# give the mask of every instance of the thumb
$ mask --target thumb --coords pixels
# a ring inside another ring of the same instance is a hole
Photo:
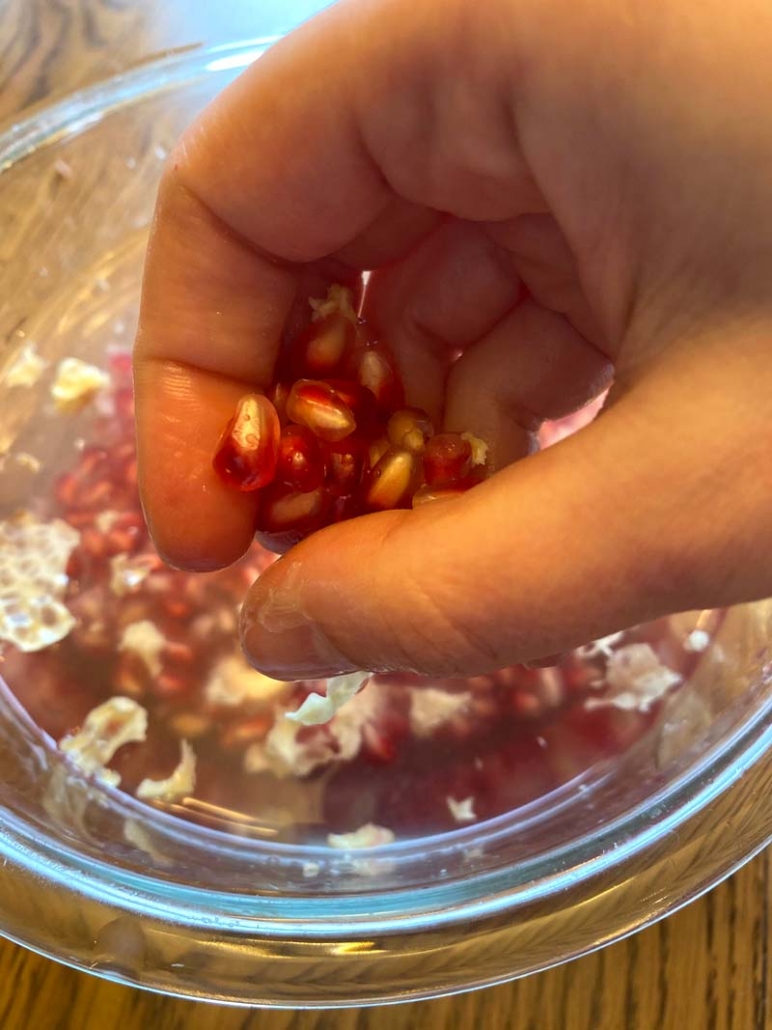
[[[766,465],[771,421],[767,396],[750,397],[746,363],[705,365],[680,354],[649,375],[590,426],[552,448],[514,464],[459,499],[435,502],[418,509],[367,516],[318,532],[268,569],[251,589],[242,612],[243,641],[249,658],[263,672],[282,678],[307,678],[361,669],[456,676],[474,675],[559,652],[615,631],[675,611],[733,603],[772,593],[772,569],[759,569],[758,555],[772,550]],[[688,398],[682,397],[678,383],[689,383]]]

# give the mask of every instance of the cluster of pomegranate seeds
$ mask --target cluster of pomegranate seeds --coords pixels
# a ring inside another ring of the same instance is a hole
[[[461,493],[486,478],[486,444],[469,434],[443,433],[438,436],[427,412],[404,404],[404,393],[396,365],[385,343],[373,337],[368,324],[354,313],[348,289],[333,285],[326,300],[311,302],[315,310],[311,323],[290,342],[268,395],[250,394],[242,398],[219,443],[213,463],[224,483],[243,491],[261,491],[256,524],[262,542],[277,551],[324,526],[370,512],[409,507]]]

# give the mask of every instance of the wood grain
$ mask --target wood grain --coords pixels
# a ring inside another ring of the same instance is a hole
[[[710,894],[661,923],[600,952],[549,972],[482,992],[439,1001],[345,1012],[246,1011],[164,998],[102,981],[54,963],[0,940],[0,1027],[4,1030],[91,1030],[97,1028],[172,1030],[336,1030],[568,1030],[765,1030],[772,1025],[769,1009],[770,957],[770,858],[763,854]],[[240,38],[264,31],[264,23],[254,26],[255,0],[0,0],[0,120],[10,119],[28,105],[68,92],[127,65],[142,55],[204,39]],[[282,9],[279,2],[260,5],[261,19],[268,7]],[[282,23],[281,9],[273,17],[277,29]]]

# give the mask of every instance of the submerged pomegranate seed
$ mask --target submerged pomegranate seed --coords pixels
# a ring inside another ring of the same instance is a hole
[[[386,452],[365,478],[362,495],[365,505],[372,510],[387,510],[409,505],[411,496],[416,484],[418,469],[418,462],[416,456],[408,450],[393,449]]]
[[[318,381],[301,379],[293,384],[287,402],[287,416],[294,423],[305,426],[322,439],[328,441],[338,441],[350,435],[356,428],[356,420],[351,410],[328,384]]]
[[[444,487],[464,479],[470,472],[472,465],[472,447],[470,442],[459,434],[445,433],[437,436],[428,441],[423,456],[423,467],[426,484],[433,487]]]
[[[253,491],[265,486],[274,479],[279,447],[280,425],[276,410],[266,397],[251,393],[240,400],[234,417],[226,428],[212,464],[223,480],[243,491]]]
[[[423,451],[434,432],[434,428],[428,414],[420,408],[403,408],[396,411],[389,420],[387,428],[388,439],[393,446],[417,452]]]
[[[286,485],[299,492],[309,492],[321,486],[325,475],[325,464],[319,440],[310,430],[303,426],[290,425],[283,428],[280,439],[275,481]]]
[[[380,763],[387,764],[395,759],[397,752],[397,741],[386,731],[385,727],[379,726],[372,723],[366,723],[362,731],[362,742],[368,757]]]

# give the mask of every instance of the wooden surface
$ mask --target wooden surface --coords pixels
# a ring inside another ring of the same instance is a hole
[[[136,1030],[433,1030],[672,1030],[765,1030],[772,1025],[769,1009],[770,955],[769,855],[763,855],[707,896],[658,925],[589,957],[526,980],[453,999],[353,1012],[308,1013],[235,1010],[163,998],[105,982],[52,963],[7,942],[0,942],[0,1029],[5,1030],[91,1030],[97,1028]],[[0,0],[0,119],[7,119],[28,105],[61,94],[112,72],[146,53],[207,38],[220,40],[266,34],[266,11],[278,29],[292,4],[277,0]]]

